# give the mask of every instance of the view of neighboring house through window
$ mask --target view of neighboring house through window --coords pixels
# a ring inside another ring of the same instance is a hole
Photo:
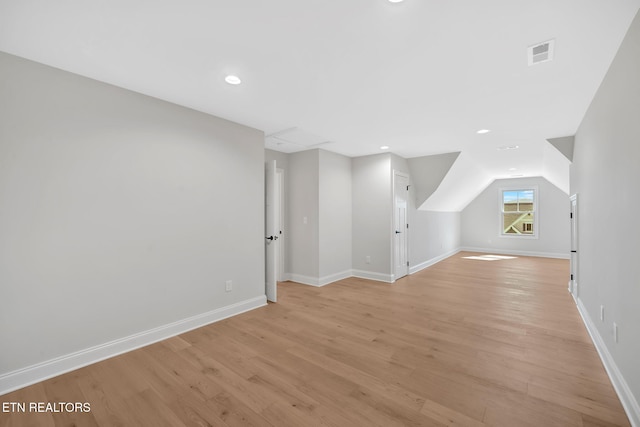
[[[530,236],[535,236],[537,232],[535,219],[536,189],[519,189],[517,190],[502,190],[502,199],[501,203],[502,209],[501,213],[502,235],[521,236],[519,235]]]

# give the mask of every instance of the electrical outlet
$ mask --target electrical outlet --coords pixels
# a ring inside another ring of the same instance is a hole
[[[303,218],[303,224],[308,224],[308,219],[305,215]]]
[[[618,343],[618,326],[614,321],[613,326],[613,332],[614,342]]]
[[[371,258],[370,256],[366,256],[365,259],[366,264],[370,264],[371,262]]]
[[[227,280],[225,283],[225,291],[227,292],[231,292],[232,290],[233,285],[232,284],[232,280]]]
[[[600,319],[603,323],[604,321],[604,307],[602,304],[600,307]]]

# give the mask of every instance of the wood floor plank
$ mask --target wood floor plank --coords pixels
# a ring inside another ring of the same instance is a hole
[[[105,380],[98,375],[99,366],[93,365],[82,370],[86,372],[77,378],[77,382],[79,387],[83,393],[85,402],[89,402],[91,406],[91,412],[99,425],[106,426],[127,426],[127,411],[124,405],[124,401],[130,394],[123,388],[120,394],[117,389],[110,388],[109,380]]]
[[[421,410],[421,413],[439,422],[444,425],[449,426],[481,427],[487,426],[484,422],[480,422],[452,409],[430,400],[426,400]]]
[[[287,353],[276,359],[255,358],[252,362],[278,375],[292,387],[314,398],[323,406],[329,409],[348,422],[338,425],[357,425],[362,424],[366,421],[367,425],[382,427],[386,425],[391,426],[400,425],[396,420],[383,418],[376,413],[375,409],[361,403],[351,397],[351,393],[356,389],[357,385],[348,379],[340,376],[294,355]],[[339,400],[333,396],[342,396]]]
[[[169,339],[0,397],[0,402],[42,402],[87,401],[92,405],[89,414],[31,413],[0,413],[0,427],[83,425],[116,426],[376,426],[383,427],[406,426],[555,426],[564,427],[629,426],[626,416],[567,289],[568,260],[521,257],[490,262],[463,258],[475,254],[462,252],[416,274],[400,279],[394,285],[351,277],[319,289],[290,282],[279,284],[279,302]]]
[[[20,427],[24,426],[45,427],[55,427],[55,416],[51,413],[31,412],[28,407],[31,402],[46,402],[47,398],[44,383],[39,383],[31,386],[0,397],[0,403],[7,402],[26,403],[26,412],[18,412],[0,413],[0,426],[5,427]]]
[[[66,402],[75,406],[78,402],[81,406],[86,399],[78,383],[78,375],[72,373],[70,374],[54,378],[43,383],[48,402]],[[55,419],[56,425],[74,425],[91,427],[98,426],[98,422],[90,411],[86,412],[74,411],[68,412],[65,410],[56,414]],[[83,406],[82,411],[85,411]]]
[[[167,404],[168,408],[188,427],[207,427],[214,426],[227,427],[229,424],[224,421],[222,417],[227,418],[230,411],[231,405],[227,405],[222,409],[218,406],[212,404],[213,399],[204,402],[199,399],[186,396],[180,396],[173,401]],[[241,417],[242,422],[246,425],[251,425],[245,417]],[[259,425],[269,425],[264,423]]]
[[[377,377],[351,366],[316,352],[312,352],[303,348],[289,349],[290,353],[295,355],[306,361],[310,362],[327,370],[338,376],[349,380],[360,388],[374,391],[385,396],[388,400],[401,407],[405,407],[412,411],[418,411],[423,407],[425,399],[420,396],[398,386],[390,382],[384,381]]]

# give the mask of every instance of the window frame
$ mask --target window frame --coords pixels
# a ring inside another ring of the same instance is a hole
[[[505,238],[538,239],[539,235],[539,221],[540,209],[538,193],[538,186],[526,185],[521,186],[512,186],[499,188],[498,195],[498,200],[499,204],[498,209],[498,236]],[[504,215],[504,192],[509,192],[512,191],[533,191],[533,220],[532,225],[533,229],[533,233],[531,234],[504,233],[503,225]]]

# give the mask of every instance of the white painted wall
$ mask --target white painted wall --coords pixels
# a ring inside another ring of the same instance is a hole
[[[391,163],[391,157],[389,153],[352,158],[353,224],[353,251],[352,264],[354,270],[364,271],[380,275],[379,279],[390,278],[392,273],[391,264],[391,242],[390,235],[392,223],[392,217],[391,200],[392,196]],[[370,257],[370,263],[366,262],[366,256]]]
[[[353,267],[357,274],[364,272],[373,273],[367,277],[383,280],[390,278],[392,271],[392,203],[392,187],[394,170],[410,175],[409,204],[408,214],[409,220],[409,254],[410,272],[414,272],[434,263],[458,250],[460,246],[460,212],[436,212],[416,210],[416,189],[410,169],[411,159],[407,160],[392,153],[386,153],[352,159],[353,169],[353,245],[354,249]],[[435,180],[440,180],[442,176],[438,173],[430,175],[425,170],[421,177],[430,176]],[[371,256],[371,264],[366,264],[366,256]],[[433,184],[428,180],[422,185],[428,187]]]
[[[330,281],[332,277],[350,276],[352,256],[352,218],[351,159],[345,156],[319,149],[319,277]]]
[[[351,159],[347,157],[320,149],[288,154],[265,149],[266,160],[276,160],[278,167],[284,169],[287,190],[285,195],[288,217],[296,218],[295,224],[289,225],[289,218],[285,226],[291,245],[287,247],[288,257],[285,270],[292,279],[309,284],[323,284],[348,275],[353,269],[356,275],[371,273],[368,277],[380,280],[391,280],[392,230],[392,186],[394,170],[409,174],[409,160],[390,153]],[[420,211],[416,209],[415,197],[416,186],[412,185],[410,189],[409,212],[409,258],[411,271],[430,265],[458,250],[460,246],[460,212],[438,212]],[[311,223],[317,208],[317,250],[315,246],[315,229]],[[441,180],[441,173],[432,174],[434,180]],[[301,222],[304,215],[309,220],[306,226]],[[366,264],[366,256],[371,256],[371,264]],[[425,185],[438,186],[426,180]],[[290,261],[296,259],[295,265]],[[422,171],[430,176],[428,171]]]
[[[640,233],[637,223],[640,201],[638,195],[640,146],[640,14],[636,16],[603,82],[595,96],[576,134],[571,173],[571,194],[578,193],[579,228],[578,239],[578,293],[579,305],[605,357],[605,364],[614,375],[614,383],[636,425],[640,425],[640,323],[640,265],[638,261]],[[612,333],[613,321],[619,325],[619,343],[614,341]],[[600,304],[605,306],[605,322],[599,320]]]
[[[8,55],[0,52],[0,294],[0,376],[34,364],[257,297],[264,297],[264,153],[262,132],[152,98]],[[225,294],[224,281],[233,280],[233,291]]]
[[[438,261],[455,252],[460,248],[461,236],[460,212],[442,212],[418,210],[418,203],[437,188],[443,177],[457,158],[459,153],[449,153],[444,155],[428,156],[415,159],[406,159],[391,153],[392,169],[408,174],[410,179],[408,211],[409,223],[409,253],[410,273],[415,272]]]
[[[288,263],[290,274],[313,278],[319,278],[319,149],[289,154],[289,176],[288,180],[289,190],[289,240]]]
[[[390,175],[392,182],[394,175],[394,171],[396,171],[409,175],[410,173],[408,160],[404,158],[393,153],[389,153],[391,161],[391,168]],[[393,196],[392,199],[393,201]]]
[[[291,280],[313,285],[321,285],[350,275],[351,267],[352,207],[351,178],[351,159],[345,156],[319,149],[315,149],[296,153],[288,154],[267,151],[267,157],[276,159],[278,165],[283,167],[288,188],[287,196],[288,223],[288,249],[287,275]]]
[[[462,211],[461,220],[461,244],[464,249],[484,251],[505,252],[527,255],[547,256],[568,258],[570,249],[570,232],[568,195],[542,177],[496,180],[490,185]],[[500,224],[499,204],[501,195],[500,188],[507,187],[529,188],[535,185],[538,189],[537,215],[538,219],[538,239],[528,238],[502,237],[499,232]]]

